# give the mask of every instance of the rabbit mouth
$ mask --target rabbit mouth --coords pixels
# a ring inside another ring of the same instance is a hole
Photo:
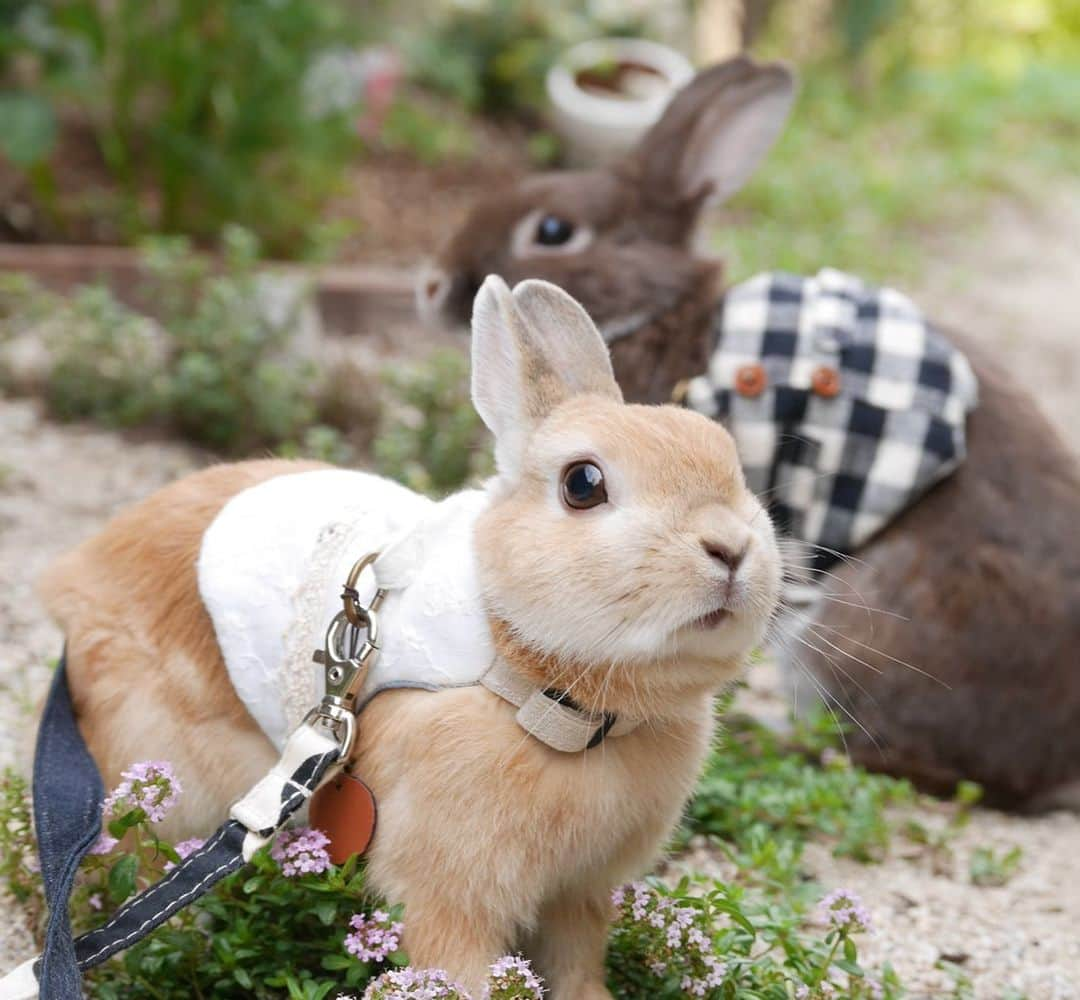
[[[729,619],[732,613],[729,608],[722,606],[690,622],[688,627],[693,629],[708,630],[718,627]]]

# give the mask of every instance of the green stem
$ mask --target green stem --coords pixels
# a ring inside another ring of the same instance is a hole
[[[841,931],[837,931],[836,939],[833,943],[824,963],[818,970],[813,982],[810,984],[812,989],[817,989],[825,978],[832,965],[836,953],[844,939],[844,933]]]

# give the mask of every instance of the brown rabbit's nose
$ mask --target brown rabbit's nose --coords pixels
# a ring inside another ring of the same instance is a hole
[[[421,282],[422,293],[431,304],[437,304],[446,296],[450,283],[448,276],[440,270],[431,270],[424,275]]]
[[[731,576],[734,576],[745,557],[749,546],[748,543],[738,550],[721,542],[703,539],[702,544],[706,552],[711,558],[724,565],[728,570]]]

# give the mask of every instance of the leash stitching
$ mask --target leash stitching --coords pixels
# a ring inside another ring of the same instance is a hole
[[[108,944],[94,954],[83,960],[81,966],[92,962],[111,948],[115,948],[141,932],[147,926],[174,907],[178,908],[190,896],[196,893],[209,880],[231,865],[243,861],[242,857],[236,856],[230,858],[216,869],[208,874],[190,890],[177,898],[147,919],[137,928],[124,937]]]
[[[170,874],[148,890],[145,895],[133,900],[132,909],[146,903],[153,895],[179,877],[186,869],[182,866],[177,866]],[[187,859],[189,863],[211,851],[224,836],[228,828],[226,824],[198,850]],[[112,929],[130,910],[121,910],[107,923],[100,928],[90,932],[83,938],[84,942],[99,936]]]

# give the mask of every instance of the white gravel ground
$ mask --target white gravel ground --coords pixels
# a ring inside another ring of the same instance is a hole
[[[941,956],[950,956],[972,980],[976,999],[1025,996],[1030,1000],[1056,1000],[1080,996],[1080,817],[1062,814],[1024,820],[979,810],[958,840],[953,862],[935,870],[925,855],[905,857],[901,848],[884,864],[866,866],[836,858],[816,846],[808,852],[811,870],[825,885],[850,887],[862,895],[874,914],[878,933],[863,947],[868,964],[890,960],[918,998],[952,995],[949,976],[934,968]],[[0,400],[0,576],[7,585],[0,590],[0,766],[26,760],[27,723],[48,679],[47,662],[58,654],[60,637],[34,598],[33,581],[49,559],[97,528],[115,510],[208,460],[192,449],[164,442],[135,442],[107,432],[45,423],[32,403]],[[1080,411],[1075,390],[1080,378],[1080,195],[1079,188],[1050,201],[1054,210],[1038,216],[1023,206],[1003,205],[988,216],[986,231],[977,239],[959,233],[934,243],[925,287],[913,292],[932,314],[984,335],[1042,397],[1047,411],[1080,452]],[[967,879],[967,855],[975,846],[1013,847],[1024,850],[1018,874],[1002,888],[976,888]],[[1,900],[0,973],[27,956],[31,944],[14,911]],[[716,863],[705,854],[693,860],[704,866]],[[759,692],[765,700],[777,698],[774,690]]]

